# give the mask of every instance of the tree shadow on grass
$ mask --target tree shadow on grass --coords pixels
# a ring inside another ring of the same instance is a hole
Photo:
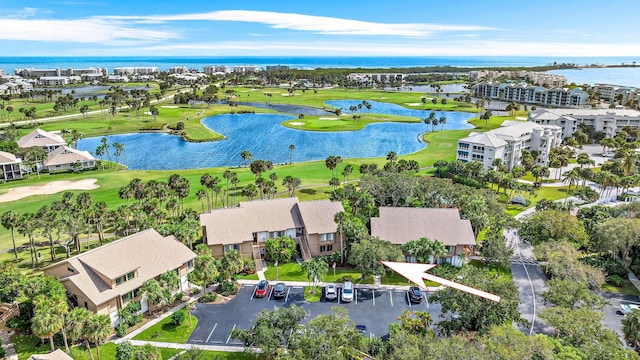
[[[303,193],[309,195],[314,195],[318,192],[314,189],[308,188],[304,189],[300,189],[298,192]]]

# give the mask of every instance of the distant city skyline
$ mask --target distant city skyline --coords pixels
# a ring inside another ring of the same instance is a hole
[[[0,44],[5,56],[332,56],[640,56],[640,44],[632,28],[640,3],[625,0],[608,3],[584,0],[579,3],[543,0],[528,3],[500,1],[485,2],[462,0],[454,2],[401,1],[397,2],[374,0],[363,2],[326,0],[321,2],[248,0],[243,2],[160,1],[140,0],[135,1],[31,0],[27,8],[21,0],[3,0],[0,4]]]

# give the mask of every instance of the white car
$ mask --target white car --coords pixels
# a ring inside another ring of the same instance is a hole
[[[330,283],[325,286],[325,299],[331,301],[335,300],[337,297],[337,287],[333,284]]]
[[[353,283],[349,281],[345,281],[342,288],[341,300],[346,303],[347,302],[349,302],[353,301],[354,296],[353,291],[354,293]]]
[[[620,307],[619,311],[624,315],[634,310],[640,310],[640,306],[633,304],[621,304]]]

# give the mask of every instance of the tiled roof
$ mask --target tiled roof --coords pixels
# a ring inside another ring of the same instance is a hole
[[[13,154],[6,152],[4,152],[0,151],[0,164],[17,163],[21,162],[21,160],[16,158],[17,157]]]
[[[332,233],[337,231],[337,225],[334,220],[336,214],[345,210],[342,205],[342,203],[328,200],[319,200],[317,201],[298,202],[298,207],[306,229],[307,233],[316,234]]]
[[[379,217],[371,217],[371,235],[396,244],[403,244],[424,237],[442,242],[445,246],[472,245],[476,244],[470,221],[461,219],[458,210],[453,208],[416,208],[394,207],[379,207]]]

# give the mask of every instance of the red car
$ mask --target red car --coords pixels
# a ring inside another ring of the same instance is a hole
[[[262,279],[259,283],[255,293],[255,297],[264,297],[268,295],[269,290],[270,286],[268,281]]]

